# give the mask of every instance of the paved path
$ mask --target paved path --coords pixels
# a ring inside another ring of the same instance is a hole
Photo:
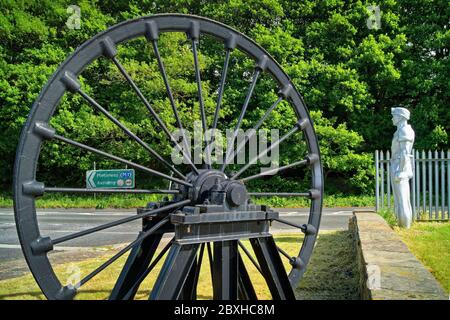
[[[135,210],[112,210],[76,209],[43,209],[38,211],[38,219],[40,226],[41,234],[54,238],[59,237],[135,214]],[[57,253],[70,251],[72,256],[76,252],[84,252],[83,255],[91,251],[98,254],[98,246],[115,245],[130,242],[135,239],[141,225],[139,221],[132,222],[108,229],[64,243],[55,247]],[[0,263],[4,267],[5,263],[12,264],[19,260],[23,260],[22,254],[16,231],[14,217],[12,209],[0,208]],[[344,230],[348,228],[348,219],[351,215],[353,208],[324,208],[320,230]],[[282,218],[298,224],[306,223],[310,209],[294,208],[277,209]],[[277,231],[288,230],[293,227],[278,223],[273,223],[272,228]],[[0,280],[5,277],[0,270]]]

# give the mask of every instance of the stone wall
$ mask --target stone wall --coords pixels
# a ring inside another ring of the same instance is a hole
[[[383,218],[373,211],[365,210],[355,210],[349,222],[349,229],[354,233],[357,249],[357,257],[359,270],[361,275],[359,284],[360,298],[368,300],[408,300],[413,299],[428,300],[433,299],[448,300],[449,297],[432,275],[409,250],[399,237],[390,227]]]

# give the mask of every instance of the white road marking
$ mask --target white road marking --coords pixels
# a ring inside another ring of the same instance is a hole
[[[124,235],[128,235],[128,234],[137,236],[139,232],[139,230],[135,231],[137,232],[118,231],[98,231],[94,234],[107,234]],[[80,231],[81,230],[50,230],[42,229],[41,232],[46,233],[72,233]]]
[[[338,212],[333,212],[327,215],[336,215],[351,216],[353,214],[352,211],[336,211]]]
[[[11,223],[7,222],[8,223],[0,223],[0,227],[15,227],[16,224],[12,222]]]
[[[80,212],[64,211],[66,212],[60,211],[38,211],[37,214],[39,216],[63,215],[72,215],[93,216],[127,216],[132,215],[137,213],[135,212],[105,212]],[[14,212],[0,212],[0,216],[14,216]]]
[[[54,250],[57,251],[69,251],[86,250],[105,251],[109,249],[105,248],[97,247],[80,247],[62,246],[55,246]],[[21,245],[11,244],[0,244],[0,249],[21,249]]]

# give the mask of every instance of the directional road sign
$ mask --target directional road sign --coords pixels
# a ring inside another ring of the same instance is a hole
[[[86,184],[87,188],[135,188],[135,173],[134,169],[113,169],[111,170],[90,170],[86,172]]]

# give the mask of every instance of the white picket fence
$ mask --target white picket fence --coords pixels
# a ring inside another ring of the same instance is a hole
[[[414,219],[445,220],[450,220],[450,149],[446,152],[442,151],[423,151],[413,150],[413,159],[412,157],[414,175],[410,181],[411,201]],[[385,151],[375,150],[376,186],[376,209],[393,208],[393,198],[390,173],[390,151]]]

